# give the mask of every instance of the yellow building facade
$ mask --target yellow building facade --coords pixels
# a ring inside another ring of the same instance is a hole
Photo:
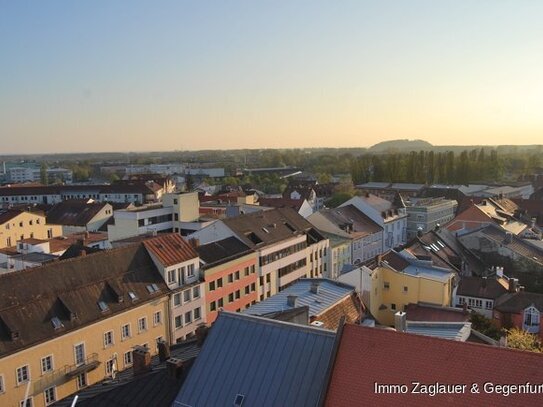
[[[12,247],[16,245],[17,241],[30,238],[45,240],[62,235],[62,226],[47,224],[45,216],[38,213],[12,209],[0,210],[0,248]]]
[[[168,295],[163,295],[149,302],[136,306],[125,311],[81,328],[30,347],[0,359],[0,378],[2,385],[0,396],[0,406],[22,407],[26,394],[31,401],[26,405],[36,407],[47,406],[88,386],[113,376],[116,372],[131,368],[133,360],[132,351],[135,346],[147,345],[152,356],[157,353],[157,340],[161,339],[168,340],[169,325],[168,308]]]
[[[416,304],[420,302],[441,306],[450,306],[452,301],[452,295],[454,284],[454,273],[450,272],[437,270],[414,273],[404,271],[400,272],[385,266],[381,266],[373,270],[365,277],[370,279],[370,312],[376,318],[377,322],[383,325],[394,325],[394,314],[398,311],[403,311],[407,305],[411,303]]]

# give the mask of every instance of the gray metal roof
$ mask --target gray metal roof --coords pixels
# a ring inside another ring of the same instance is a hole
[[[407,324],[407,332],[409,333],[428,336],[439,337],[445,339],[460,341],[465,342],[471,333],[471,322],[430,322],[408,321]]]
[[[287,323],[258,317],[225,312],[221,312],[213,325],[197,358],[173,405],[198,407],[213,406],[232,406],[237,395],[244,395],[243,406],[283,406],[316,406],[320,395],[325,387],[325,379],[335,340],[335,333],[331,331]]]
[[[328,279],[301,279],[284,290],[262,301],[255,304],[242,312],[246,314],[257,315],[263,315],[277,311],[281,311],[303,306],[309,306],[309,316],[315,316],[319,315],[335,304],[351,295],[354,290],[354,287]],[[295,306],[289,306],[287,302],[288,296],[297,296]],[[314,293],[310,290],[312,283],[319,283],[319,293]]]

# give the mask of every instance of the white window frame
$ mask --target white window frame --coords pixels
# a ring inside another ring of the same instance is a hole
[[[46,388],[43,393],[44,395],[44,397],[45,405],[48,406],[56,402],[57,401],[56,392],[56,387],[54,384],[53,386]],[[52,391],[52,399],[48,401],[47,399],[48,393],[51,389]]]
[[[121,340],[125,340],[131,338],[131,325],[132,324],[128,323],[121,326]],[[126,336],[125,334],[124,327],[128,327],[128,332]]]
[[[106,376],[112,376],[114,363],[114,359],[112,358],[105,361],[105,368]],[[111,368],[108,367],[112,366],[111,367]]]
[[[82,373],[76,376],[76,381],[77,387],[78,389],[82,389],[88,387],[88,381],[87,374],[86,372],[82,372]],[[84,377],[84,384],[82,384],[80,378],[83,377]]]
[[[161,312],[160,310],[153,313],[153,326],[157,326],[162,324],[162,310]],[[158,319],[157,317],[158,315]]]
[[[133,365],[133,352],[131,349],[123,354],[123,361],[125,368]],[[130,360],[131,361],[127,362],[127,355],[130,354]]]
[[[85,342],[82,342],[74,344],[74,361],[76,366],[80,366],[85,364],[86,358],[86,347]],[[78,364],[77,355],[77,348],[80,346],[82,346],[83,352],[83,361],[79,363]]]
[[[167,271],[167,283],[170,284],[174,284],[176,281],[177,274],[175,269],[173,269]]]
[[[148,328],[147,321],[147,317],[140,317],[142,318],[138,318],[138,333],[146,332]],[[145,326],[142,328],[141,320],[142,321],[143,321]]]
[[[29,382],[31,380],[30,369],[30,365],[28,364],[16,368],[16,382],[18,386],[25,383]],[[27,378],[21,381],[19,379],[19,370],[25,368],[26,368],[27,376]]]
[[[21,400],[19,404],[20,407],[34,407],[33,398],[34,397],[30,396],[25,400]],[[26,404],[25,402],[26,400]]]
[[[41,368],[41,373],[42,375],[46,373],[50,372],[54,370],[54,365],[53,354],[52,354],[42,357],[41,360],[40,366]],[[45,370],[44,367],[44,361],[48,358],[50,358],[50,369]]]
[[[103,337],[103,344],[104,348],[106,348],[114,346],[114,332],[113,330],[109,330],[109,331],[104,332]]]

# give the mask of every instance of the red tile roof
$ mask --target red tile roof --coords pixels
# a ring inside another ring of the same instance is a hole
[[[508,384],[543,383],[543,354],[477,344],[453,341],[437,338],[410,334],[375,328],[370,328],[353,325],[345,325],[341,337],[326,397],[326,406],[474,406],[538,406],[542,404],[543,394],[512,394],[506,397],[498,393],[485,393],[483,386],[486,381],[496,384]],[[465,394],[438,394],[432,397],[427,394],[376,394],[374,384],[405,384],[412,390],[414,381],[429,384],[466,384]],[[478,384],[479,393],[470,393],[472,383]]]
[[[143,242],[146,248],[164,267],[168,267],[180,263],[196,258],[198,255],[192,246],[188,243],[179,235],[174,233],[172,234],[166,234],[151,238]]]

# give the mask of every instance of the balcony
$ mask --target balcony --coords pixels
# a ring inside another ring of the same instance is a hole
[[[72,378],[82,373],[91,371],[97,368],[101,363],[98,359],[98,353],[92,353],[86,358],[83,364],[66,365],[65,370],[65,376],[68,378]]]

